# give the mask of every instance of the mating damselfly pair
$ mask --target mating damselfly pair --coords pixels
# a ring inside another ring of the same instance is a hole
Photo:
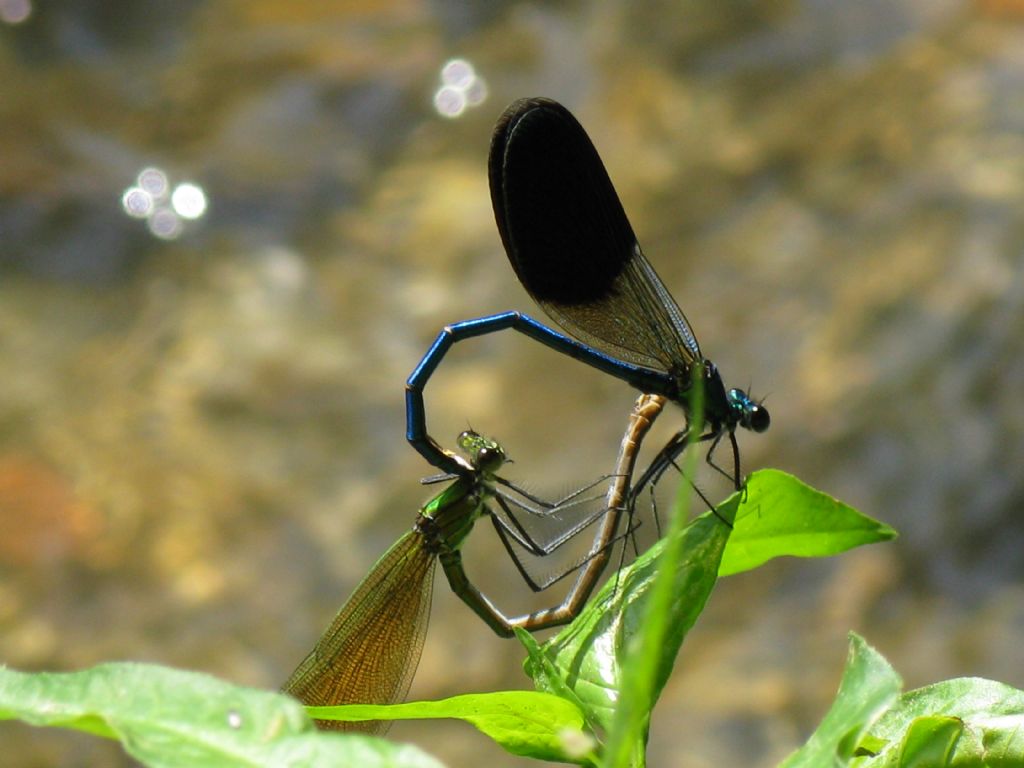
[[[609,560],[612,543],[628,533],[638,493],[658,480],[691,442],[708,442],[707,461],[740,488],[742,480],[736,428],[761,432],[769,427],[768,411],[741,389],[726,389],[715,365],[704,357],[687,319],[644,256],[599,155],[583,128],[563,105],[535,97],[514,102],[499,119],[492,141],[488,166],[493,209],[503,245],[519,281],[568,337],[519,312],[504,312],[445,327],[406,383],[407,440],[443,474],[432,479],[451,483],[419,510],[414,526],[379,559],[283,688],[308,705],[393,703],[404,697],[416,668],[426,632],[435,565],[438,560],[453,591],[499,635],[509,636],[515,627],[533,631],[570,622],[589,597]],[[464,432],[456,442],[465,456],[445,448],[428,433],[422,390],[454,342],[510,328],[628,383],[645,393],[629,417],[615,467],[597,482],[557,502],[547,502],[512,485],[499,474],[506,457],[501,445],[475,432]],[[472,583],[463,567],[460,550],[476,520],[489,516],[503,544],[531,589],[543,590],[551,583],[533,579],[516,556],[516,546],[535,556],[545,557],[584,531],[595,530],[592,544],[574,570],[577,578],[560,604],[524,616],[509,617]],[[639,446],[666,399],[682,407],[685,423],[635,481],[633,477]],[[583,494],[607,478],[608,491],[598,512],[575,517],[554,537],[537,541],[520,521],[523,515],[556,517],[580,503]],[[356,723],[318,721],[321,726],[377,732],[385,726],[379,721]],[[724,438],[731,444],[732,466],[724,471],[713,462],[713,452]]]

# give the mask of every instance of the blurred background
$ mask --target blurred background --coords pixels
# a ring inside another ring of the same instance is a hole
[[[804,740],[826,710],[841,674],[849,629],[863,633],[913,686],[973,674],[1024,687],[1024,474],[1024,3],[1007,0],[784,0],[558,3],[276,0],[0,1],[0,647],[0,662],[25,670],[77,670],[105,660],[144,660],[198,669],[250,686],[280,686],[378,555],[412,524],[430,469],[404,441],[403,382],[443,324],[512,308],[540,315],[509,269],[492,219],[486,177],[487,150],[494,121],[513,98],[545,94],[566,103],[586,127],[605,161],[648,257],[679,301],[726,382],[767,398],[774,422],[765,435],[740,434],[745,470],[778,466],[901,530],[901,539],[822,562],[786,560],[722,582],[687,642],[651,725],[651,766],[771,766]],[[431,432],[448,446],[467,424],[500,439],[515,460],[509,475],[550,498],[610,471],[634,391],[508,332],[457,346],[427,390]],[[411,698],[529,686],[515,641],[499,640],[437,579],[431,628]],[[41,731],[0,724],[6,766],[130,765],[117,747],[85,736]],[[396,724],[390,736],[416,742],[453,765],[523,766],[462,723]],[[470,574],[510,612],[534,605],[486,526],[465,545]],[[649,448],[682,423],[678,412],[665,413]]]

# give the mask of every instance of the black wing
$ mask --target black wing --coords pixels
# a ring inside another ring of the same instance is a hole
[[[675,371],[704,359],[688,321],[643,254],[602,161],[584,129],[566,108],[550,99],[536,98],[515,101],[498,122],[492,140],[489,162],[490,189],[497,225],[510,261],[523,286],[554,321],[579,340],[617,358],[654,369]]]

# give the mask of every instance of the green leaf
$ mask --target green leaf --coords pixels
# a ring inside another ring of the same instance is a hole
[[[719,508],[719,514],[736,519],[731,533],[710,511],[696,519],[683,534],[682,558],[675,581],[675,604],[669,622],[674,634],[661,648],[660,669],[652,695],[660,692],[683,638],[701,611],[715,580],[713,568],[721,575],[742,572],[777,556],[828,556],[858,545],[891,539],[896,532],[778,470],[761,470],[751,475],[744,490],[731,496]],[[570,698],[583,706],[589,721],[606,729],[620,697],[625,640],[634,635],[666,540],[661,541],[607,582],[581,615],[568,627],[541,648],[546,665],[534,654],[527,662],[527,669],[539,689]]]
[[[607,583],[575,622],[539,648],[528,646],[527,670],[539,689],[561,696],[581,706],[589,723],[608,732],[618,709],[634,709],[633,727],[639,722],[642,731],[628,738],[642,738],[646,721],[670,673],[681,643],[704,607],[718,574],[737,573],[781,555],[818,556],[832,555],[858,545],[892,538],[896,532],[779,471],[765,470],[752,474],[744,490],[730,497],[718,509],[719,516],[736,521],[732,530],[710,511],[700,516],[674,538],[666,537]],[[645,654],[636,671],[623,671],[629,644],[638,634],[658,571],[667,568],[672,573],[669,603],[654,612],[655,624],[664,623],[666,635],[657,634],[652,652]],[[670,546],[679,556],[667,566],[662,559]],[[616,751],[632,748],[617,742]],[[624,761],[622,753],[612,760]]]
[[[915,768],[926,766],[1004,768],[1024,766],[1024,692],[998,682],[977,678],[962,678],[942,682],[905,693],[898,701],[870,730],[870,742],[867,738],[861,744],[873,755],[853,763],[860,768]]]
[[[755,568],[770,559],[781,556],[820,557],[837,554],[857,546],[893,539],[897,534],[893,529],[812,488],[785,472],[769,469],[755,472],[748,478],[736,516],[735,527],[722,558],[719,575],[726,576]]]
[[[635,635],[646,604],[645,598],[653,584],[667,539],[663,539],[606,583],[574,622],[540,648],[545,664],[540,667],[535,657],[527,660],[527,670],[540,689],[560,693],[563,686],[582,704],[589,719],[607,730],[615,711],[623,684],[622,665],[628,640]],[[701,611],[716,579],[718,563],[731,530],[709,512],[692,523],[682,533],[682,559],[676,571],[669,622],[671,633],[659,650],[657,679],[651,700],[645,703],[649,711],[668,677],[678,649],[689,629]],[[553,678],[560,682],[558,686],[551,684]]]
[[[781,768],[847,766],[858,768],[1021,768],[1024,764],[1024,692],[994,681],[972,678],[946,681],[894,697],[901,682],[885,661],[856,636],[852,636],[850,660],[833,707],[807,744],[783,763]]]
[[[953,756],[964,730],[964,723],[958,718],[936,716],[918,718],[913,721],[904,736],[898,748],[892,752],[890,765],[906,768],[938,768],[942,766],[953,766]]]
[[[178,768],[278,766],[357,765],[372,768],[439,768],[439,762],[412,746],[393,744],[366,736],[329,734],[316,731],[299,703],[284,695],[233,685],[203,674],[138,663],[111,663],[74,673],[24,673],[0,667],[0,719],[19,719],[32,725],[69,728],[119,740],[127,753],[147,766]]]
[[[587,755],[567,755],[567,740],[584,731],[584,717],[579,708],[563,698],[533,691],[506,691],[502,692],[461,695],[437,701],[422,701],[391,705],[354,705],[311,707],[306,710],[314,719],[340,719],[348,721],[453,718],[468,722],[513,754],[541,759],[568,762],[588,762]]]
[[[586,720],[587,729],[592,735],[597,729],[599,725],[589,717],[589,710],[585,703],[579,699],[574,690],[569,686],[556,667],[548,658],[534,636],[525,630],[516,627],[515,633],[527,652],[527,658],[524,662],[524,667],[527,671],[534,670],[535,683],[538,689],[555,695],[573,704],[581,713]]]
[[[635,635],[629,638],[621,664],[623,683],[604,755],[607,768],[625,767],[642,768],[645,764],[645,749],[651,712],[670,673],[683,639],[703,608],[716,580],[722,554],[732,531],[738,500],[736,495],[719,507],[714,516],[707,513],[689,526],[684,525],[690,496],[683,490],[649,588],[637,603],[641,622]],[[698,536],[704,551],[697,550],[698,560],[686,560],[693,546],[692,535]],[[697,455],[691,451],[685,472],[687,477],[692,476]],[[690,596],[689,604],[679,605],[676,601],[680,594]],[[705,535],[701,535],[702,522],[713,526]]]
[[[847,664],[836,698],[829,711],[807,743],[784,761],[779,768],[838,768],[849,765],[859,742],[868,729],[897,699],[902,683],[899,677],[885,660],[860,637],[852,633]]]

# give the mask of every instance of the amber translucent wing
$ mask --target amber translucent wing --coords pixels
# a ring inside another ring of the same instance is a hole
[[[419,662],[429,620],[435,557],[425,549],[422,534],[411,530],[395,543],[377,562],[333,620],[314,648],[293,673],[282,689],[309,706],[352,704],[390,704],[404,699]],[[320,728],[377,733],[387,730],[389,723],[382,721],[353,722],[317,721]]]

